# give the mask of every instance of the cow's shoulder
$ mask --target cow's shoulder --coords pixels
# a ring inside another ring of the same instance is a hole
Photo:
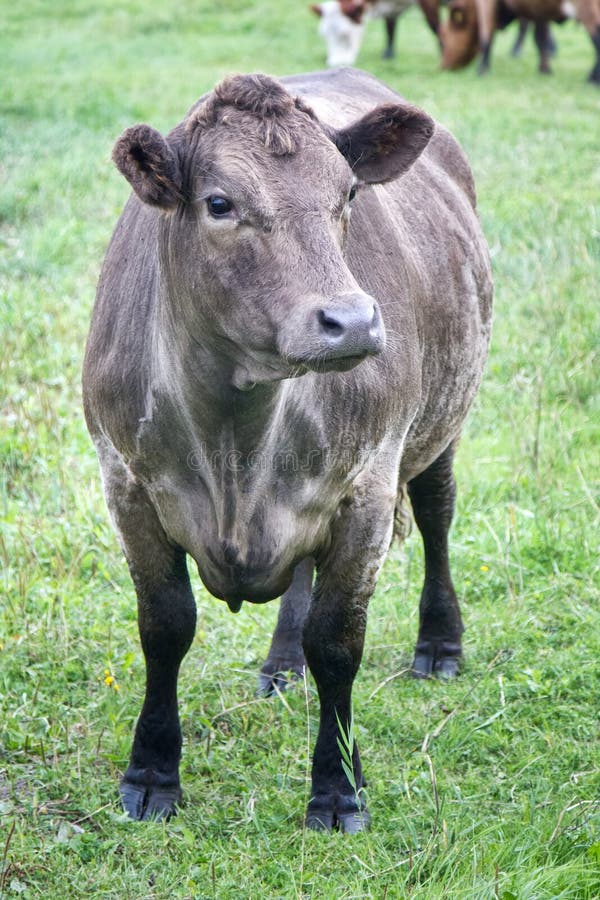
[[[121,442],[129,442],[136,430],[139,417],[144,414],[149,373],[146,349],[151,341],[156,306],[157,248],[156,238],[158,213],[145,205],[133,194],[126,204],[109,245],[100,275],[91,325],[86,347],[83,376],[86,415],[90,429],[94,433],[96,421],[111,421],[110,431],[120,436]]]

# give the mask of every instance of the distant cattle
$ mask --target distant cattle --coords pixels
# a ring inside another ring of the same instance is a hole
[[[393,58],[395,50],[394,46],[397,20],[400,15],[416,2],[416,0],[326,0],[309,8],[320,17],[319,32],[326,44],[327,52],[327,65],[333,67],[355,64],[363,37],[365,22],[371,19],[383,18],[386,32],[386,45],[383,54],[384,58]],[[437,0],[417,0],[433,33],[437,35],[438,23]]]
[[[116,227],[103,266],[85,355],[83,384],[86,419],[98,453],[106,497],[137,592],[139,629],[146,665],[146,692],[120,794],[125,810],[135,819],[169,817],[179,804],[181,739],[177,700],[178,669],[193,640],[196,616],[186,560],[192,558],[208,591],[237,613],[244,601],[261,603],[283,595],[280,616],[263,676],[273,687],[280,671],[301,669],[305,658],[317,684],[321,711],[306,824],[316,829],[362,830],[367,824],[359,750],[354,746],[350,781],[339,747],[351,723],[351,690],[362,656],[368,603],[392,536],[397,506],[405,485],[424,544],[425,572],[413,669],[418,676],[457,674],[463,626],[448,562],[448,535],[454,507],[453,454],[481,379],[490,335],[492,284],[489,257],[476,212],[472,175],[462,149],[445,129],[365,72],[336,70],[275,80],[263,75],[231,76],[202,98],[166,138],[147,124],[130,127],[116,143],[112,158],[134,190]]]
[[[511,49],[511,55],[518,58],[521,54],[526,37],[532,26],[534,30],[534,38],[539,50],[539,40],[534,24],[525,18],[520,17],[518,21],[518,31],[517,36]],[[550,29],[550,23],[542,23],[546,29],[545,37],[543,38],[545,51],[549,57],[555,55],[557,51],[556,43]],[[545,72],[546,70],[542,68],[540,59],[540,71]]]
[[[588,79],[592,83],[600,85],[600,0],[516,0],[450,0],[447,19],[441,24],[439,33],[442,50],[442,67],[450,69],[462,68],[480,54],[479,70],[482,74],[489,69],[492,44],[495,31],[504,28],[517,18],[524,18],[534,23],[536,44],[540,55],[539,69],[543,73],[551,72],[549,59],[554,51],[554,45],[549,30],[549,22],[563,23],[567,18],[577,18],[585,27],[591,38],[595,53],[595,61]]]

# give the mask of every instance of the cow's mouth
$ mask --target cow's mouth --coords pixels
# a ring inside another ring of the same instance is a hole
[[[310,372],[321,374],[336,372],[346,372],[354,368],[369,356],[377,355],[381,352],[366,351],[358,353],[342,356],[329,357],[325,356],[296,358],[285,358],[285,368],[279,370],[272,368],[267,371],[264,370],[254,373],[243,367],[237,367],[232,384],[239,390],[247,392],[251,390],[258,384],[270,383],[290,378],[298,378]]]
[[[345,372],[351,370],[373,353],[363,352],[346,356],[340,357],[311,360],[304,360],[303,364],[305,368],[313,372],[319,373],[340,372]]]

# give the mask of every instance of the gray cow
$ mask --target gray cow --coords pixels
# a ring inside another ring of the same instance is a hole
[[[201,100],[166,138],[145,124],[128,129],[114,146],[114,161],[134,189],[114,233],[102,270],[84,364],[84,399],[87,422],[99,456],[106,497],[137,591],[141,641],[147,668],[146,693],[121,791],[124,808],[135,820],[173,815],[181,796],[178,769],[182,744],[176,697],[178,668],[193,639],[196,614],[185,559],[191,556],[208,591],[237,611],[244,600],[258,604],[283,595],[280,618],[263,676],[263,686],[306,660],[317,684],[321,710],[307,817],[309,827],[357,832],[368,824],[368,813],[344,773],[337,739],[350,722],[352,685],[361,660],[369,599],[391,538],[398,497],[406,484],[425,549],[425,574],[414,668],[417,674],[456,674],[461,648],[462,620],[449,572],[447,538],[454,506],[453,451],[482,375],[490,333],[492,286],[488,254],[478,221],[471,173],[462,151],[448,132],[372,77],[353,69],[275,79],[260,75],[229,77]],[[355,784],[364,785],[358,750],[354,747]]]

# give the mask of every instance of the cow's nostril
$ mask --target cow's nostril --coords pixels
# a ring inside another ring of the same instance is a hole
[[[321,327],[329,336],[334,337],[341,336],[344,332],[344,327],[340,320],[330,313],[323,310],[319,310],[318,315],[318,320]]]

